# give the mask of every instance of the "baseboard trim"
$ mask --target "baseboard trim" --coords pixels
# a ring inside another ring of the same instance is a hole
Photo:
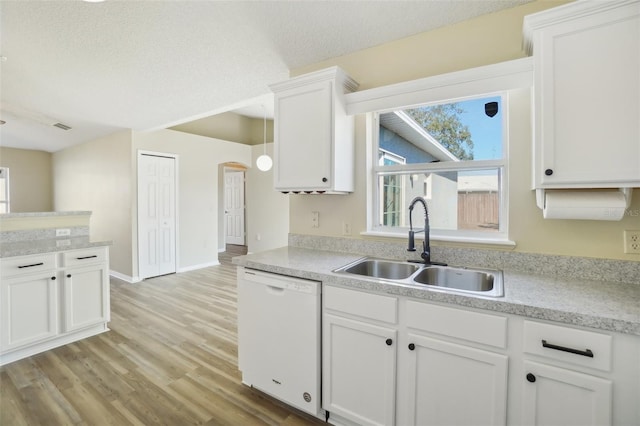
[[[180,268],[177,272],[181,273],[200,269],[213,266],[217,266],[221,263],[217,260],[210,262],[201,264],[193,265],[182,268]]]
[[[139,277],[133,277],[120,273],[116,271],[110,270],[109,274],[113,277],[131,284],[136,283],[142,281]]]

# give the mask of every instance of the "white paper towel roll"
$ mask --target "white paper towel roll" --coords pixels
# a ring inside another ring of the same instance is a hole
[[[543,212],[544,219],[572,219],[595,220],[605,220],[616,221],[621,220],[624,215],[626,207],[626,202],[625,195],[619,191],[593,191],[584,190],[580,191],[546,191]]]

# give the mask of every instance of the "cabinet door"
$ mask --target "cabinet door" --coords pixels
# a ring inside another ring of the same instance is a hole
[[[535,83],[536,151],[535,182],[546,187],[589,184],[598,186],[633,185],[640,182],[640,59],[640,10],[636,3],[598,14],[591,14],[579,19],[570,19],[542,30],[536,40],[535,53],[536,79]]]
[[[2,280],[0,296],[0,318],[1,322],[0,329],[0,352],[22,346],[56,336],[58,332],[58,284],[55,271],[47,271],[35,274]]]
[[[408,386],[404,393],[408,398],[404,401],[398,401],[402,411],[403,424],[424,426],[433,425],[504,425],[506,421],[507,379],[508,360],[507,356],[409,333],[408,337],[409,347],[400,348],[402,361],[407,360],[402,384]]]
[[[523,379],[524,392],[522,425],[562,425],[567,426],[610,425],[612,421],[612,381],[586,374],[542,364],[524,361],[526,375]]]
[[[276,189],[281,190],[294,189],[301,190],[326,189],[331,187],[331,179],[332,137],[333,133],[332,82],[319,82],[276,94],[275,103],[275,165],[274,176]]]
[[[360,424],[375,425],[394,425],[396,359],[396,334],[395,330],[340,317],[325,313],[323,325],[323,409]]]
[[[64,331],[68,332],[109,321],[109,283],[106,265],[102,264],[75,268],[68,268],[64,273]]]

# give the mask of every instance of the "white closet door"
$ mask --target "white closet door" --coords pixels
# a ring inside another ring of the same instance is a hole
[[[225,174],[225,242],[228,244],[245,245],[245,234],[244,230],[245,226],[244,199],[244,171],[227,171]]]
[[[138,159],[138,242],[139,264],[139,277],[142,279],[176,272],[176,214],[175,210],[176,190],[176,159],[172,157],[166,157],[144,154],[139,154]]]

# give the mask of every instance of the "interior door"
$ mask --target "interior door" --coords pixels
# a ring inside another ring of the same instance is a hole
[[[139,275],[142,279],[176,272],[176,211],[175,207],[176,193],[176,158],[141,153],[138,157],[138,235]]]
[[[245,235],[244,189],[244,171],[225,171],[225,242],[228,244],[245,245]]]

